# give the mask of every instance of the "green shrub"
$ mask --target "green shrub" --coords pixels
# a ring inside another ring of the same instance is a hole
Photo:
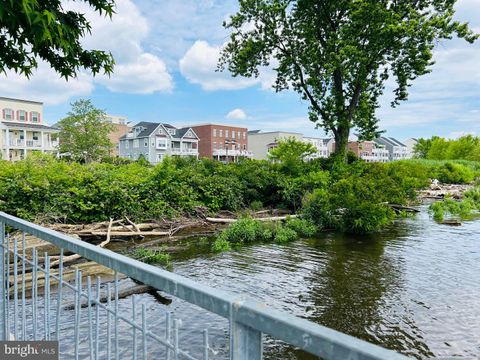
[[[257,200],[254,201],[250,203],[250,208],[254,211],[258,211],[262,209],[263,207],[263,203],[261,201]]]
[[[279,244],[284,244],[295,240],[298,239],[298,235],[296,231],[292,229],[287,227],[279,226],[276,230],[274,238],[275,242]]]
[[[312,237],[316,235],[318,231],[317,227],[313,222],[303,218],[289,218],[286,222],[286,227],[290,229],[295,231],[299,236],[306,237]]]
[[[137,248],[132,253],[133,257],[138,260],[150,264],[161,264],[166,266],[171,267],[170,255],[159,250],[148,249],[144,248]]]
[[[440,182],[448,184],[467,184],[473,182],[475,175],[473,171],[469,168],[465,166],[460,164],[452,163],[446,163],[436,170],[436,177]]]

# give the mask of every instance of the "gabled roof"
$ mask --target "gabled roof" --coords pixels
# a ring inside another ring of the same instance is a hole
[[[141,122],[133,126],[131,132],[132,132],[137,128],[141,127],[144,129],[134,138],[139,138],[148,137],[162,124],[158,123],[148,122]],[[120,139],[126,139],[128,134],[121,136]]]
[[[183,138],[188,132],[189,131],[191,131],[198,140],[198,137],[194,130],[190,127],[186,127],[177,130],[176,135],[175,137],[179,138]]]
[[[392,137],[381,137],[377,139],[374,141],[394,146],[399,146],[406,147],[405,145],[396,139]]]

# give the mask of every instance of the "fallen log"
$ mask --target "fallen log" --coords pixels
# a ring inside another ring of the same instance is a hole
[[[110,242],[111,238],[111,230],[113,222],[113,219],[110,219],[107,232],[106,235],[107,236],[105,241],[104,241],[98,245],[101,248],[103,248]],[[69,256],[65,257],[62,261],[63,265],[72,262],[81,258],[81,256],[77,254],[76,254]],[[60,261],[60,259],[51,262],[50,266],[55,266],[59,265]]]
[[[420,211],[418,209],[406,206],[404,206],[397,204],[387,204],[388,206],[394,210],[399,211],[404,211],[412,213],[419,213]]]
[[[286,216],[278,216],[268,217],[258,218],[254,218],[254,220],[265,222],[272,221],[284,221],[288,218],[295,218],[299,216],[297,215],[288,215]],[[222,218],[216,218],[206,217],[206,221],[213,223],[223,223],[225,224],[237,222],[240,219]]]
[[[110,234],[111,237],[125,237],[148,236],[169,236],[171,232],[159,231],[149,231],[131,232],[132,231],[127,232],[117,231],[113,232],[113,230]],[[106,236],[108,232],[102,231],[89,231],[91,232],[85,232],[79,233],[77,234],[84,237],[87,236]]]
[[[118,299],[122,299],[134,295],[140,294],[147,293],[153,296],[161,303],[165,305],[169,305],[172,301],[172,300],[163,296],[158,293],[158,290],[150,286],[143,284],[137,284],[125,289],[119,290],[118,295]],[[62,310],[75,310],[75,303],[69,303],[64,306]],[[100,303],[107,303],[108,299],[108,294],[103,294],[100,298]],[[82,301],[81,308],[85,308],[88,307],[88,301]],[[115,301],[115,294],[112,292],[110,295],[110,300]],[[90,303],[91,306],[95,306],[97,304],[92,300]]]

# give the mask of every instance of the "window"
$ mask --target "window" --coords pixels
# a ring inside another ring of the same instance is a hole
[[[144,147],[148,147],[148,138],[147,138],[145,139],[144,140]]]
[[[246,132],[243,132],[243,139],[246,140]]]
[[[12,109],[8,109],[8,108],[3,110],[3,118],[6,120],[13,120],[14,118],[14,113]]]
[[[125,148],[128,149],[129,149],[129,144],[130,140],[126,140],[125,143]]]
[[[243,144],[243,150],[247,150],[247,148],[246,144]]]
[[[158,162],[162,161],[164,155],[162,154],[157,154],[157,161],[160,161]]]
[[[17,113],[17,119],[21,121],[25,121],[27,120],[26,116],[26,112],[23,110],[19,110]]]
[[[229,136],[229,130],[225,130],[225,137],[228,138]]]
[[[239,131],[238,130],[237,134],[239,141],[241,138],[241,132]]]
[[[213,149],[216,150],[217,148],[217,143],[215,142],[213,142]]]
[[[175,129],[170,128],[169,127],[168,132],[170,135],[175,135],[176,131]]]
[[[235,139],[235,131],[232,131],[232,138]]]
[[[214,128],[213,131],[213,137],[216,137],[217,135],[217,129]]]
[[[222,138],[223,136],[223,131],[221,128],[219,131],[219,137]]]
[[[136,138],[133,142],[133,148],[139,148],[139,140],[137,139]]]
[[[30,113],[31,119],[31,121],[35,123],[41,122],[40,121],[40,114],[37,112],[32,112]]]
[[[166,149],[167,147],[167,140],[165,139],[157,139],[157,148],[160,149]]]
[[[33,140],[38,141],[39,139],[39,133],[37,132],[33,132],[32,136]]]

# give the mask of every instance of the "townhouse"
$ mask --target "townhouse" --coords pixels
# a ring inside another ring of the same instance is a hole
[[[119,139],[119,156],[135,160],[143,156],[152,164],[156,164],[160,162],[167,156],[193,157],[198,158],[199,152],[198,146],[199,142],[199,138],[195,132],[191,127],[177,128],[169,124],[148,122],[141,122],[132,127],[131,131]]]
[[[204,158],[208,158],[224,162],[234,162],[241,158],[248,158],[252,157],[252,153],[249,151],[248,144],[248,129],[243,127],[238,127],[226,125],[210,124],[203,124],[199,125],[191,126],[199,138],[199,157]]]
[[[43,121],[43,103],[34,101],[0,97],[0,107],[1,111],[0,126],[0,154],[1,159],[12,161],[16,161],[24,159],[31,153],[35,151],[46,153],[58,153],[58,142],[57,137],[58,129],[46,125]]]
[[[392,137],[380,137],[374,141],[375,143],[381,146],[383,146],[388,150],[389,154],[389,160],[391,161],[408,159],[411,158],[411,154],[408,149],[407,146],[402,143],[396,139]]]

